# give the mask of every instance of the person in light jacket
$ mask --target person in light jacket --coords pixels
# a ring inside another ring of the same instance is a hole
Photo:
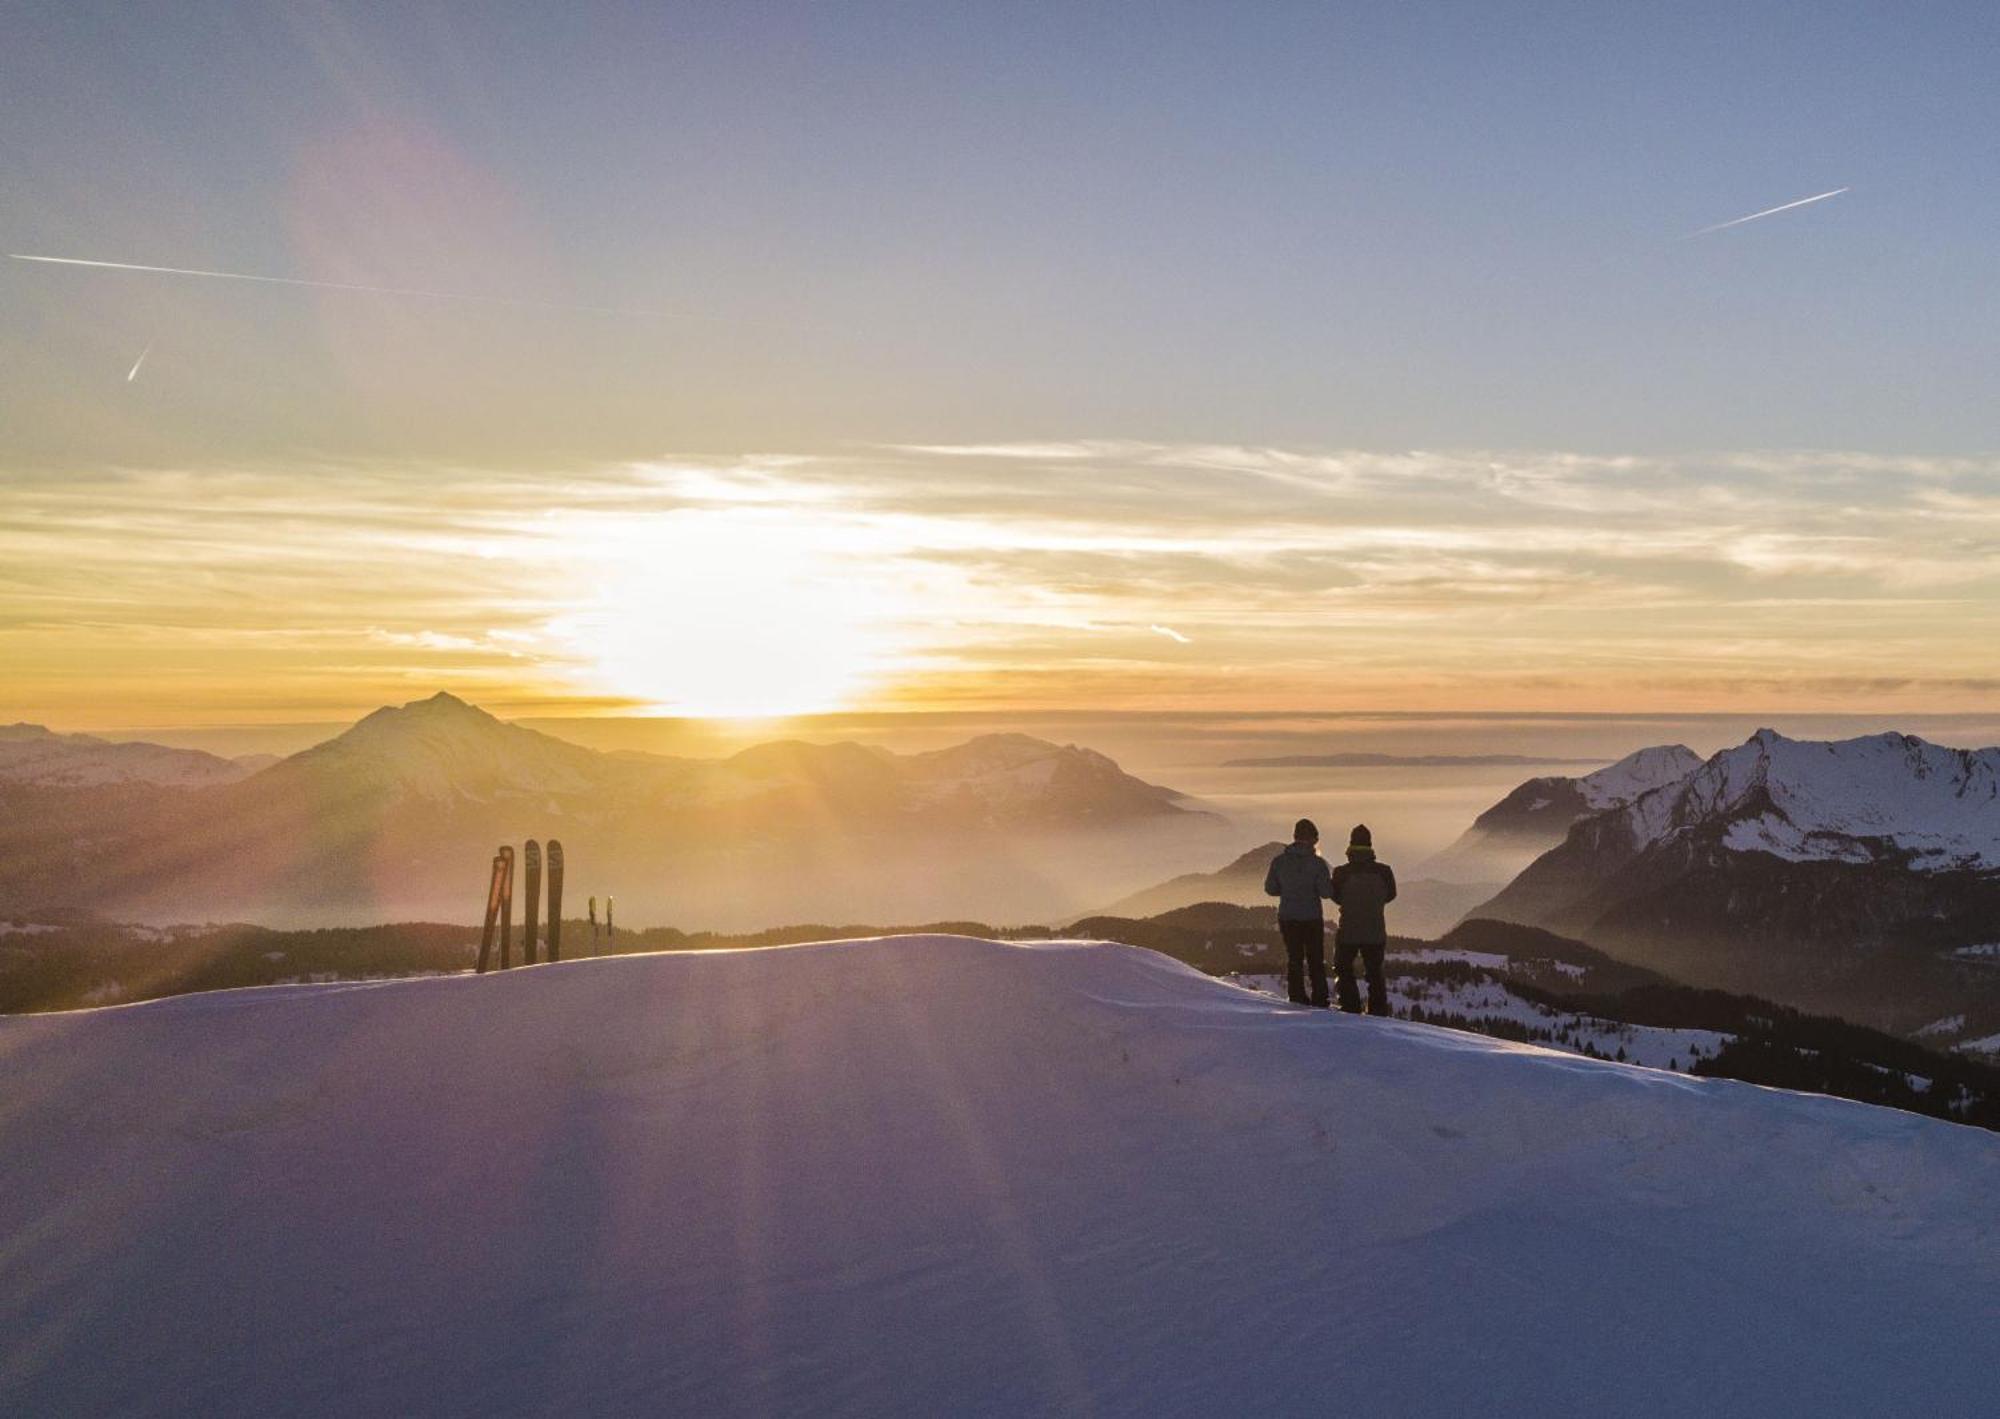
[[[1324,1008],[1330,1003],[1325,959],[1323,901],[1333,896],[1331,871],[1318,850],[1319,831],[1310,819],[1302,819],[1295,825],[1294,842],[1271,861],[1264,888],[1267,895],[1278,898],[1279,929],[1286,949],[1288,997],[1292,1002]]]
[[[1334,968],[1340,1009],[1355,1014],[1361,1010],[1360,993],[1354,977],[1357,955],[1365,967],[1369,987],[1368,1014],[1384,1016],[1390,1014],[1384,968],[1387,939],[1384,907],[1396,898],[1397,888],[1393,870],[1375,856],[1370,829],[1365,825],[1354,826],[1344,864],[1332,871],[1329,895],[1340,907],[1340,922],[1336,933]]]

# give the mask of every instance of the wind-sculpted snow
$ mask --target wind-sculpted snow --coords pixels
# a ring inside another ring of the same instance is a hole
[[[1763,729],[1742,745],[1717,755],[1683,781],[1640,798],[1625,814],[1633,844],[1641,849],[1688,828],[1723,822],[1723,846],[1738,852],[1763,852],[1792,861],[1868,862],[1903,859],[1916,871],[2000,870],[2000,748],[1972,751],[1948,749],[1911,736],[1890,733],[1836,742],[1796,741]]]
[[[247,990],[0,1025],[0,1413],[833,1415],[1606,1414],[1648,1416],[1990,1413],[2000,1231],[2000,1138],[1885,1110],[1600,1063],[1429,1027],[1296,1010],[1130,947],[910,937],[795,948],[601,959],[478,977]]]

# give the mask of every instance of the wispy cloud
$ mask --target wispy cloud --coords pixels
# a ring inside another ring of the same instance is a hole
[[[1983,647],[2000,638],[2000,461],[1825,452],[1750,452],[1695,459],[1472,451],[1366,452],[1085,441],[961,451],[878,449],[832,457],[679,458],[535,475],[443,466],[319,466],[210,472],[121,470],[79,479],[0,476],[0,648],[17,714],[121,696],[201,696],[203,683],[279,709],[359,707],[426,685],[599,701],[640,679],[677,690],[727,638],[853,702],[1019,704],[1059,694],[1103,704],[1177,702],[1246,705],[1544,704],[1554,680],[1609,705],[1656,698],[1663,678],[1711,700],[1729,683],[1791,682],[1827,698],[1864,663],[1867,682],[1962,688],[1988,674]],[[674,673],[634,676],[629,662],[650,658]]]
[[[14,261],[177,278],[242,282],[341,292],[447,301],[607,314],[664,314],[659,312],[637,312],[621,308],[548,301],[512,295],[469,293],[423,288],[341,282],[264,274],[257,274],[42,254],[8,253],[8,258]]]
[[[1766,218],[1774,215],[1821,202],[1851,191],[1851,187],[1844,186],[1708,226],[1687,234],[1688,239],[1714,233]]]

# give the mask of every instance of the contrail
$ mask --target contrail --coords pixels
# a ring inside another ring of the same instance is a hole
[[[10,259],[60,265],[210,279],[229,280],[351,292],[618,315],[649,314],[666,316],[666,312],[641,312],[623,308],[544,301],[513,297],[323,281],[288,277],[32,254],[8,253]]]
[[[149,354],[154,342],[149,342],[129,371],[125,381],[129,384],[134,381]]]
[[[1687,234],[1684,240],[1716,232],[1776,214],[1826,200],[1850,191],[1852,187],[1844,186],[1839,188],[1804,198],[1700,229]]]
[[[1175,642],[1183,645],[1192,643],[1190,638],[1177,630],[1163,625],[1155,624],[1148,627],[1151,631]]]

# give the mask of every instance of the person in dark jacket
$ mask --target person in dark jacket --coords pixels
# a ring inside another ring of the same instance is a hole
[[[1393,869],[1376,858],[1369,827],[1359,824],[1352,830],[1345,863],[1332,871],[1328,896],[1340,906],[1340,921],[1336,932],[1334,969],[1340,1009],[1348,1013],[1358,1013],[1362,1006],[1355,978],[1357,955],[1365,968],[1369,987],[1368,1014],[1389,1015],[1384,965],[1387,937],[1384,907],[1396,898],[1397,890]]]
[[[1271,861],[1265,883],[1266,895],[1279,898],[1279,928],[1287,953],[1288,998],[1294,1003],[1325,1007],[1330,1003],[1325,958],[1322,900],[1332,897],[1332,876],[1328,865],[1318,852],[1319,832],[1310,819],[1298,820],[1293,843]]]

